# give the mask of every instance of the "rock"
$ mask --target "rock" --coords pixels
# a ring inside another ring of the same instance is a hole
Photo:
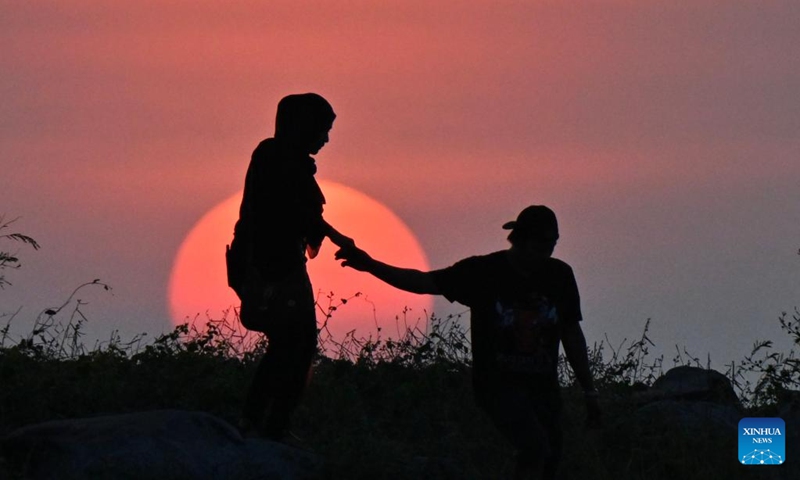
[[[796,419],[800,421],[800,391],[784,389],[780,391],[777,406],[778,417],[786,417]]]
[[[636,396],[640,403],[646,403],[665,400],[688,400],[708,402],[740,408],[740,402],[729,379],[719,372],[714,370],[688,366],[679,366],[671,369],[655,381],[649,390]]]
[[[693,430],[706,431],[718,431],[722,436],[736,431],[739,421],[743,416],[739,409],[733,406],[704,401],[668,400],[660,400],[638,408],[633,414],[641,424],[650,426],[654,431],[661,431],[666,426],[688,432]]]
[[[800,391],[784,389],[779,396],[777,407],[777,416],[785,421],[786,428],[786,436],[787,454],[790,446],[800,445]],[[798,451],[794,449],[793,453]],[[797,468],[800,472],[800,467]],[[793,463],[798,464],[798,462]]]
[[[414,457],[401,469],[404,474],[403,478],[417,478],[421,479],[426,478],[432,479],[461,480],[472,478],[476,478],[476,474],[468,475],[456,460],[448,458],[417,456]]]
[[[702,432],[711,437],[722,437],[730,432],[735,432],[739,421],[743,416],[740,403],[729,379],[717,371],[687,366],[682,366],[671,369],[656,380],[651,388],[646,391],[635,394],[635,401],[639,406],[628,417],[621,420],[619,424],[625,428],[632,428],[646,436],[653,435],[657,436],[667,432],[682,434]]]
[[[0,449],[10,472],[30,480],[68,479],[183,479],[314,480],[327,478],[320,458],[309,452],[278,443],[257,439],[243,439],[235,428],[223,420],[205,413],[166,410],[79,419],[53,421],[24,427],[11,433],[1,441]]]

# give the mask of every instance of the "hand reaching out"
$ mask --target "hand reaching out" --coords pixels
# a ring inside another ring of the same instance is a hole
[[[350,245],[346,245],[339,249],[335,254],[335,259],[342,260],[341,266],[348,267],[361,271],[367,271],[370,264],[375,261],[364,251],[355,246],[354,242]]]

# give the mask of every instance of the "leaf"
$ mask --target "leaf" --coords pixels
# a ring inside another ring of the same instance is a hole
[[[31,245],[34,249],[39,250],[40,246],[34,239],[26,235],[17,233],[7,235],[7,238],[27,244]]]

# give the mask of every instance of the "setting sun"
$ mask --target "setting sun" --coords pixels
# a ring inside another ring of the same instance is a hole
[[[223,311],[239,304],[238,299],[226,283],[224,254],[225,245],[231,242],[233,226],[237,218],[241,195],[241,191],[216,206],[200,219],[185,238],[175,258],[168,289],[171,318],[176,325],[197,318],[200,323],[208,319],[220,319]],[[430,311],[433,299],[400,291],[388,286],[366,274],[341,267],[334,259],[335,246],[326,240],[318,257],[308,262],[309,272],[321,310],[327,311],[329,305],[339,305],[342,299],[351,299],[346,304],[340,305],[326,326],[335,339],[341,339],[348,332],[356,329],[357,336],[375,335],[378,327],[383,327],[382,336],[395,336],[396,317],[400,320],[399,329],[404,330],[403,316],[410,325],[425,317],[425,311]],[[358,245],[383,261],[410,268],[429,269],[427,259],[414,234],[390,209],[357,190],[333,182],[319,181],[326,198],[325,219],[343,233],[355,239]],[[324,319],[324,314],[317,313],[319,323]]]

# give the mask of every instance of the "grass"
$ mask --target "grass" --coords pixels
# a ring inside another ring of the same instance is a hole
[[[509,477],[513,462],[511,447],[501,438],[473,402],[470,375],[470,345],[460,317],[428,318],[425,328],[409,327],[401,338],[331,338],[321,331],[321,352],[316,359],[313,379],[296,417],[295,428],[313,450],[325,458],[336,478],[357,479],[453,478],[491,479]],[[0,336],[0,436],[26,424],[49,420],[168,408],[205,411],[235,423],[254,368],[267,343],[258,334],[237,335],[235,310],[198,328],[187,324],[147,342],[142,335],[126,341],[115,335],[89,349],[83,344],[81,331],[87,320],[74,293],[61,307],[42,311],[28,337],[14,340],[9,334],[10,317]],[[736,431],[725,435],[694,431],[653,418],[647,427],[628,421],[636,405],[634,394],[650,385],[666,368],[664,358],[650,355],[649,321],[637,340],[613,347],[607,340],[591,347],[589,354],[604,409],[606,427],[600,431],[584,432],[582,396],[562,358],[560,373],[564,403],[565,460],[561,470],[562,478],[630,479],[770,478],[777,470],[742,467],[735,462]],[[773,412],[783,392],[800,387],[800,366],[795,352],[775,352],[769,341],[759,341],[743,360],[726,369],[749,416]],[[782,329],[800,345],[800,312],[780,316]],[[679,349],[671,365],[701,365],[700,360]],[[323,319],[344,313],[329,299]],[[78,288],[109,288],[97,279]]]

